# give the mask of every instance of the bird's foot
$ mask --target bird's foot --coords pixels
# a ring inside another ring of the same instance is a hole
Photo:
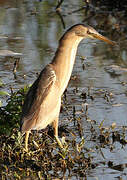
[[[59,138],[57,137],[59,136],[55,136],[55,138],[60,148],[63,149],[63,145]]]
[[[23,149],[23,153],[24,152],[28,153],[28,147],[24,147]]]

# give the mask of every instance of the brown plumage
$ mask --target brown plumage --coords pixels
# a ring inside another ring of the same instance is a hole
[[[91,27],[89,26],[85,26],[82,24],[78,24],[73,26],[62,36],[62,37],[59,42],[59,46],[54,57],[52,62],[43,69],[40,74],[36,81],[33,84],[29,90],[24,103],[22,112],[21,123],[21,131],[25,133],[26,133],[25,145],[26,151],[27,149],[28,143],[28,139],[30,130],[37,130],[44,129],[47,125],[52,124],[52,125],[54,129],[54,133],[57,141],[62,148],[62,145],[58,137],[58,121],[61,103],[61,97],[67,86],[70,78],[75,60],[76,52],[77,52],[77,48],[81,40],[85,38],[94,38],[102,40],[110,44],[114,45],[115,43],[113,42],[101,35]]]
[[[41,108],[45,103],[46,108],[46,112],[50,106],[49,101],[46,107],[47,98],[52,88],[53,87],[56,80],[56,77],[53,68],[51,64],[48,64],[40,74],[37,80],[34,82],[27,95],[24,103],[22,113],[22,132],[25,132],[30,130],[31,129],[41,129],[41,127],[39,128],[38,124],[40,123],[39,118],[39,113],[45,109],[43,108],[42,110]],[[43,128],[45,126],[46,128],[47,124],[46,127],[44,124]],[[52,101],[51,104],[53,103]],[[45,125],[45,120],[44,123]],[[42,113],[44,113],[43,111]]]

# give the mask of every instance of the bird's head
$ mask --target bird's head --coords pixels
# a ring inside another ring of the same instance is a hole
[[[110,40],[104,36],[98,33],[95,29],[90,26],[87,26],[82,24],[78,24],[73,26],[68,30],[68,32],[70,31],[74,33],[76,33],[74,34],[83,38],[88,38],[97,39],[107,42],[109,44],[113,45],[117,44],[115,42]]]

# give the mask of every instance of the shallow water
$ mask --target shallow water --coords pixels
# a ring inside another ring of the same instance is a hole
[[[127,61],[126,63],[127,55],[127,43],[125,33],[121,37],[116,30],[114,34],[112,28],[114,24],[109,21],[110,17],[103,16],[99,17],[99,15],[85,21],[85,22],[91,25],[100,31],[101,23],[105,22],[106,17],[109,25],[104,24],[105,26],[102,32],[103,34],[118,43],[118,47],[113,47],[102,42],[88,39],[81,42],[79,47],[73,72],[67,91],[68,107],[70,116],[71,118],[73,105],[76,107],[77,113],[81,114],[81,108],[85,108],[85,103],[88,103],[88,117],[93,121],[95,120],[98,125],[104,120],[104,126],[111,126],[111,124],[115,122],[118,127],[127,126]],[[0,79],[4,84],[4,86],[0,87],[0,90],[4,91],[11,92],[10,87],[15,91],[27,84],[31,84],[36,79],[37,75],[45,65],[51,62],[57,47],[58,41],[65,30],[58,15],[55,11],[56,3],[49,0],[40,2],[36,1],[32,1],[28,2],[19,0],[14,3],[7,1],[0,1],[0,50],[10,50],[18,53],[22,53],[15,77],[12,71],[14,66],[15,58],[10,57],[0,57]],[[117,164],[127,163],[127,158],[126,153],[127,147],[122,148],[122,147],[118,141],[115,145],[115,150],[110,153],[109,148],[102,148],[105,157],[105,159],[98,153],[93,153],[95,157],[95,161],[100,165],[86,175],[88,179],[112,179],[118,177],[126,178],[127,171],[121,171],[110,169],[107,165],[103,165],[102,161],[108,162],[110,160]],[[72,12],[78,9],[84,5],[82,1],[71,1],[64,2],[62,6],[61,13],[63,17],[66,29],[72,25],[77,23],[81,23],[88,15],[85,14],[85,10],[76,12]],[[86,122],[85,117],[82,117],[82,124],[84,136],[87,142],[86,145],[91,147],[93,142],[88,137],[90,130],[89,122]],[[73,129],[73,123],[67,119],[69,119],[66,113],[60,115],[60,124],[68,124]],[[93,102],[89,97],[86,101],[82,98],[80,96],[82,92],[86,92],[88,95],[88,89],[90,89],[90,93],[94,98]],[[5,106],[7,97],[0,97],[1,101]],[[78,87],[78,91],[75,94],[74,92]],[[117,65],[114,69],[112,65]],[[76,77],[75,81],[73,77]]]

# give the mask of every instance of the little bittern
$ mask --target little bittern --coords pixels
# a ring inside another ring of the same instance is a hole
[[[98,32],[91,27],[89,26],[85,26],[82,24],[78,24],[73,26],[69,29],[66,32],[62,37],[59,42],[59,45],[54,57],[51,63],[46,66],[41,72],[39,76],[30,88],[26,96],[22,111],[21,124],[21,131],[25,133],[26,133],[25,141],[25,145],[26,151],[28,148],[28,142],[29,132],[32,130],[38,130],[46,128],[47,125],[52,124],[57,142],[60,144],[60,141],[58,137],[58,120],[60,111],[61,101],[61,97],[67,86],[70,78],[75,60],[78,45],[79,45],[80,41],[86,38],[98,39],[106,42],[112,45],[116,44],[115,43],[107,38],[98,33]]]

